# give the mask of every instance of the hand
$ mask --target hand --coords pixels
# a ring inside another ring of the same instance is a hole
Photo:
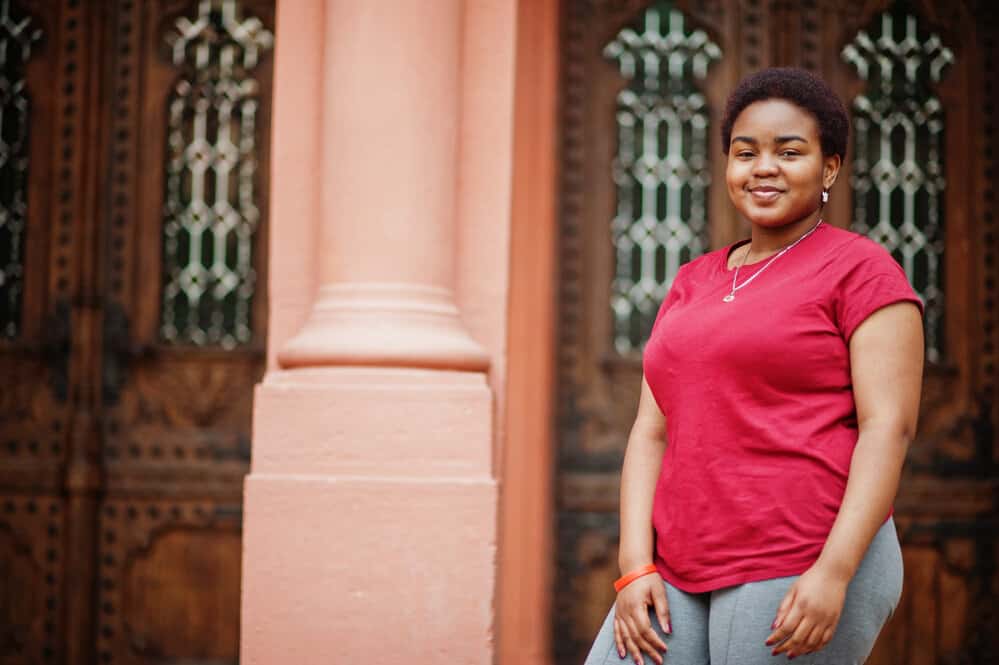
[[[849,580],[815,564],[799,577],[788,591],[778,609],[773,631],[766,641],[767,646],[779,645],[773,650],[773,656],[784,652],[791,658],[821,650],[832,638],[841,614]]]
[[[668,605],[663,581],[659,574],[651,573],[638,578],[626,586],[618,593],[615,610],[614,633],[619,655],[622,659],[629,652],[637,665],[643,665],[642,652],[646,653],[659,665],[663,664],[663,652],[667,651],[667,646],[652,627],[648,607],[653,606],[661,626],[666,633],[671,633]]]

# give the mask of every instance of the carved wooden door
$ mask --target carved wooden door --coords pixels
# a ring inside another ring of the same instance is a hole
[[[794,3],[728,0],[708,1],[564,0],[563,9],[561,240],[560,257],[558,550],[554,642],[557,662],[579,663],[615,596],[610,582],[617,576],[619,466],[639,397],[641,346],[679,264],[748,234],[727,198],[718,126],[727,92],[745,75],[765,66],[796,65],[816,71],[835,87],[854,115],[850,152],[827,209],[826,220],[868,234],[892,250],[926,303],[927,363],[918,439],[911,448],[896,509],[907,570],[902,604],[876,646],[870,663],[983,663],[995,654],[999,631],[993,591],[999,587],[996,424],[997,258],[995,174],[999,143],[999,13],[985,2],[810,1]]]
[[[263,371],[266,179],[274,12],[272,0],[117,0],[106,2],[1,0],[0,49],[5,53],[0,124],[0,536],[0,663],[235,663],[238,657],[242,477],[248,469],[251,390]]]

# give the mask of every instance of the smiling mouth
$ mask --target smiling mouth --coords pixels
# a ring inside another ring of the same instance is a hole
[[[784,190],[770,187],[760,187],[756,188],[752,188],[748,189],[749,193],[756,199],[762,201],[770,201],[776,199],[780,194],[784,193]]]

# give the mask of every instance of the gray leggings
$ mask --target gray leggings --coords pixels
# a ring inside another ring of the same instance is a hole
[[[774,658],[764,642],[772,631],[770,627],[780,603],[797,575],[754,582],[703,593],[686,593],[665,582],[673,633],[665,636],[652,610],[650,616],[653,627],[667,644],[664,665],[770,665],[787,662],[786,653]],[[903,570],[901,552],[893,520],[888,520],[878,531],[848,587],[844,607],[834,637],[824,648],[816,653],[795,657],[794,665],[859,665],[865,662],[881,629],[894,611],[901,595]],[[618,655],[613,632],[614,611],[612,607],[591,649],[585,665],[619,665],[633,662],[629,653],[622,660]],[[644,663],[654,665],[647,654]]]

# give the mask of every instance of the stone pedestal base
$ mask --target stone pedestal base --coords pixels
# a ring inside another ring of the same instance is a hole
[[[408,663],[493,663],[492,630],[498,495],[491,469],[491,398],[483,374],[445,371],[333,368],[273,372],[258,388],[256,397],[253,466],[245,487],[245,506],[241,661],[250,665],[356,663],[368,665]]]

